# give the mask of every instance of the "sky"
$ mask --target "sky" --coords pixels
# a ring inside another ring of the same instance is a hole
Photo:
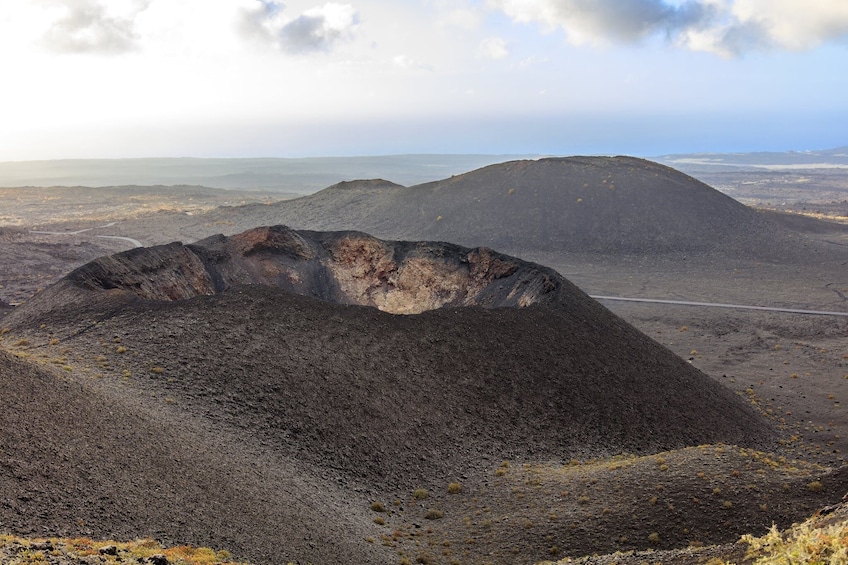
[[[0,0],[0,161],[78,158],[164,157],[288,157],[425,153],[548,154],[626,154],[647,156],[670,153],[805,150],[848,146],[848,0],[338,0]]]

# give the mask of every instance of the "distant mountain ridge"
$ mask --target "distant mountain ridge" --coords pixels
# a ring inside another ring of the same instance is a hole
[[[458,155],[423,154],[351,157],[273,158],[188,158],[89,159],[0,162],[0,187],[36,186],[78,186],[101,187],[108,186],[197,185],[213,188],[236,190],[264,190],[308,194],[343,180],[381,176],[406,184],[417,184],[504,160],[528,157],[524,155]]]

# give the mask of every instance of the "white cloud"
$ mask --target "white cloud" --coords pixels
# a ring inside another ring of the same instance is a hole
[[[753,25],[761,31],[769,45],[791,50],[802,50],[812,48],[828,41],[848,38],[848,2],[842,0],[738,0],[732,4],[731,11],[734,19],[741,25]]]
[[[490,0],[491,4],[502,11],[517,22],[539,22],[549,28],[559,27],[565,30],[569,41],[575,44],[587,44],[605,43],[609,41],[635,41],[647,36],[664,27],[676,25],[678,21],[690,17],[688,4],[678,8],[670,5],[661,0]]]
[[[393,58],[392,62],[396,67],[407,70],[421,70],[430,71],[434,70],[432,66],[418,61],[406,55],[398,55]]]
[[[489,0],[490,7],[501,11],[516,22],[540,24],[548,30],[561,29],[570,43],[577,45],[598,45],[610,43],[635,43],[653,36],[662,37],[676,44],[693,50],[710,52],[725,56],[733,56],[764,49],[802,50],[816,47],[825,42],[848,38],[848,3],[843,0],[686,0],[673,2],[669,0]]]
[[[150,0],[136,0],[105,2],[94,0],[45,0],[44,5],[57,8],[57,17],[50,22],[42,37],[42,42],[49,50],[60,53],[88,53],[117,54],[134,50],[137,46],[138,35],[135,28],[135,17],[149,6]]]
[[[239,10],[236,25],[237,29],[242,36],[273,43],[283,51],[296,54],[329,51],[337,41],[351,37],[359,22],[358,14],[352,5],[331,2],[305,11],[293,18],[286,18],[284,3],[262,0],[254,0]]]
[[[247,38],[260,39],[264,41],[271,41],[275,32],[285,24],[280,18],[285,5],[277,2],[258,0],[250,0],[238,8],[236,19],[236,29],[243,36]]]
[[[478,57],[496,60],[506,58],[509,54],[506,41],[502,38],[498,37],[489,37],[480,42],[477,51]]]

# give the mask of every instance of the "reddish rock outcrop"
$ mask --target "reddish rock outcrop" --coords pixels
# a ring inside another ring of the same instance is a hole
[[[338,303],[371,306],[390,313],[413,314],[448,306],[519,307],[551,302],[562,284],[562,278],[552,270],[497,253],[487,248],[469,249],[446,243],[384,241],[360,232],[319,232],[295,231],[283,226],[256,228],[228,238],[221,235],[211,237],[192,245],[172,244],[134,250],[94,261],[74,271],[68,278],[76,286],[91,290],[118,289],[148,300],[180,300],[217,293],[236,285],[257,284],[278,287],[300,294]]]

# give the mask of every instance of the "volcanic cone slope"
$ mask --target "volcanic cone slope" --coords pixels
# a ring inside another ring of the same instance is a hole
[[[632,157],[572,157],[508,162],[490,166],[435,182],[407,188],[384,181],[358,181],[341,183],[304,198],[280,202],[272,206],[250,206],[226,211],[227,218],[243,228],[260,223],[283,223],[301,229],[357,229],[385,238],[448,241],[471,246],[484,245],[513,252],[536,251],[617,254],[645,254],[719,252],[733,254],[781,257],[798,253],[804,242],[775,215],[757,212],[699,181],[669,167]]]
[[[212,545],[262,564],[286,563],[295,558],[315,563],[388,563],[385,552],[361,541],[369,533],[367,501],[320,477],[324,473],[253,447],[250,435],[240,435],[237,440],[220,428],[211,429],[163,400],[140,398],[131,385],[113,389],[106,380],[95,382],[87,375],[78,380],[66,371],[48,369],[0,350],[0,386],[4,405],[0,413],[0,532],[42,536],[81,536],[127,540],[149,536],[170,544]],[[27,360],[39,358],[38,348],[26,353]]]
[[[0,485],[23,494],[0,505],[0,521],[23,533],[41,530],[108,537],[151,535],[160,539],[225,547],[260,563],[281,563],[292,557],[316,563],[392,563],[399,559],[390,547],[366,542],[382,532],[370,508],[374,500],[392,500],[421,487],[435,489],[452,481],[485,486],[500,460],[550,463],[623,453],[651,453],[693,445],[721,442],[750,446],[771,445],[774,433],[744,401],[606,310],[552,270],[482,248],[470,249],[448,244],[382,241],[358,232],[302,232],[280,227],[258,228],[230,238],[216,236],[192,245],[172,244],[130,251],[91,262],[5,316],[3,343],[32,362],[1,357],[0,376],[14,398],[2,415]],[[64,364],[60,380],[35,364]],[[535,544],[520,562],[539,558]]]
[[[215,237],[191,246],[176,244],[132,251],[89,263],[8,316],[6,322],[15,332],[46,327],[66,348],[107,356],[108,372],[139,374],[137,385],[160,390],[203,413],[215,402],[215,418],[250,430],[286,453],[385,486],[400,486],[447,476],[492,457],[551,460],[623,452],[647,452],[713,442],[758,444],[772,437],[768,427],[739,398],[606,310],[554,271],[485,249],[468,249],[446,244],[387,242],[356,232],[318,233],[262,227],[231,238]],[[126,352],[103,346],[118,338]],[[421,312],[411,317],[389,312]]]

